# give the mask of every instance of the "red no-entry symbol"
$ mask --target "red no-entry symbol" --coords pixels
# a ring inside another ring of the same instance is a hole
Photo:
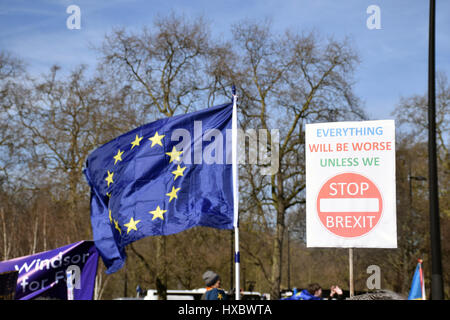
[[[381,194],[377,186],[369,179],[359,174],[353,173],[343,173],[333,177],[324,183],[319,192],[317,198],[317,213],[322,224],[331,232],[339,236],[348,238],[361,236],[371,231],[379,221],[383,210],[383,203]]]

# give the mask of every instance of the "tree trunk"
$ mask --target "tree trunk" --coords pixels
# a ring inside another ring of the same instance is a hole
[[[282,259],[283,243],[285,228],[285,207],[283,199],[283,186],[281,174],[279,171],[276,176],[277,188],[277,200],[276,204],[277,214],[276,233],[274,241],[274,249],[272,259],[272,275],[271,280],[272,284],[271,293],[271,297],[278,300],[280,297],[281,280],[282,270]]]

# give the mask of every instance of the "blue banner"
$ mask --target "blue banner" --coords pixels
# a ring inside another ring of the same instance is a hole
[[[204,226],[232,230],[234,221],[233,206],[233,191],[231,149],[232,104],[225,104],[191,113],[159,120],[142,126],[120,136],[96,149],[89,155],[84,172],[91,189],[91,220],[95,244],[107,268],[107,273],[113,273],[123,267],[126,257],[124,247],[129,244],[144,237],[159,235],[170,235],[197,226]]]
[[[67,290],[66,275],[68,271],[72,273],[73,282],[73,300],[91,300],[93,296],[96,275],[98,263],[98,253],[93,241],[81,241],[60,248],[32,255],[22,257],[0,262],[0,272],[13,271],[19,271],[15,298],[18,300],[27,300],[42,297],[53,299],[67,300]]]

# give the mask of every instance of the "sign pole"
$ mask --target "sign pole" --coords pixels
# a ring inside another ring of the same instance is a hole
[[[353,267],[353,248],[349,248],[349,284],[350,298],[354,296],[354,286]]]

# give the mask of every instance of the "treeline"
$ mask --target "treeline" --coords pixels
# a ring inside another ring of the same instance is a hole
[[[266,129],[268,150],[277,158],[280,167],[274,174],[266,175],[261,171],[271,165],[260,158],[257,164],[240,165],[240,236],[242,288],[271,293],[272,298],[278,298],[280,290],[290,287],[304,287],[311,282],[319,282],[325,288],[335,284],[348,289],[348,249],[305,249],[305,195],[304,124],[314,122],[367,119],[360,100],[354,93],[353,71],[358,67],[359,59],[349,39],[338,40],[315,33],[273,32],[268,21],[257,23],[246,21],[231,26],[231,39],[219,39],[212,36],[209,25],[200,18],[193,20],[172,14],[156,18],[154,24],[139,31],[113,29],[96,48],[99,58],[96,67],[81,65],[69,71],[55,65],[44,76],[34,76],[29,73],[20,57],[4,51],[0,51],[0,233],[0,259],[5,260],[54,248],[91,237],[89,202],[90,191],[82,173],[87,154],[107,141],[142,124],[161,118],[189,112],[231,100],[231,86],[236,85],[239,98],[239,126],[243,129]],[[398,249],[355,249],[355,289],[366,290],[367,266],[375,264],[381,267],[382,287],[407,295],[417,259],[424,259],[427,284],[430,278],[427,178],[426,95],[418,95],[400,100],[393,115],[397,118],[397,185]],[[106,275],[101,262],[98,274],[96,297],[104,299],[135,295],[135,287],[159,289],[189,289],[203,287],[201,276],[208,268],[220,273],[225,290],[233,288],[233,231],[195,228],[176,235],[143,239],[127,247],[128,259],[125,268],[112,275]],[[440,75],[438,82],[438,135],[441,230],[443,240],[449,237],[449,159],[448,154],[450,89],[445,75]],[[450,245],[442,241],[444,279],[448,284]],[[273,150],[271,129],[279,129],[279,149]]]

